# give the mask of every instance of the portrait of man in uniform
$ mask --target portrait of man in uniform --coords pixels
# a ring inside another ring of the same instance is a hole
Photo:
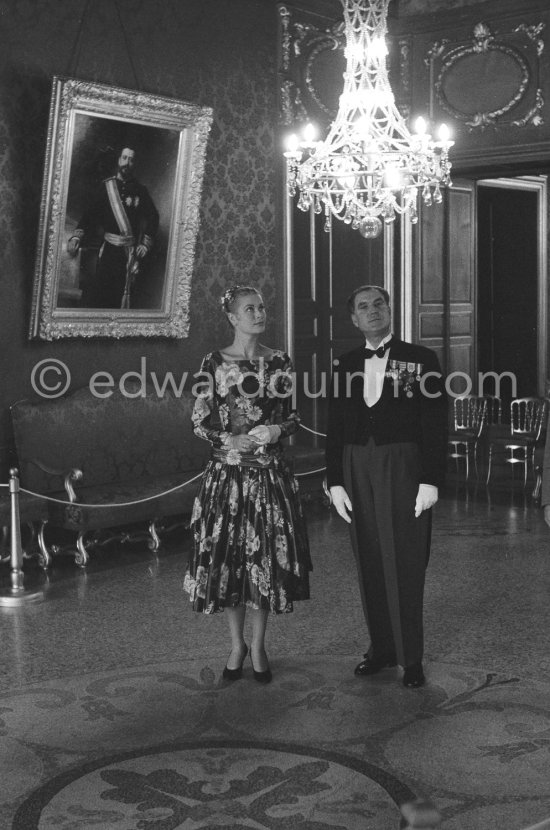
[[[81,306],[94,308],[131,308],[139,291],[139,282],[147,262],[147,257],[154,245],[159,223],[159,214],[147,188],[137,180],[134,171],[136,151],[131,147],[121,147],[118,153],[116,174],[105,179],[97,196],[86,210],[67,244],[67,251],[75,257],[86,242],[99,238],[100,245],[95,270],[82,285]]]
[[[74,147],[69,182],[62,261],[57,303],[58,307],[74,307],[86,309],[152,309],[161,307],[172,199],[174,166],[170,162],[177,154],[177,134],[149,126],[135,125],[78,114],[75,120]]]

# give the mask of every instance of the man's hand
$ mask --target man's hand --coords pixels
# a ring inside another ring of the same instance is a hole
[[[415,506],[415,517],[419,517],[422,512],[432,507],[438,500],[438,487],[432,485],[420,483],[418,491]]]
[[[140,244],[136,246],[135,250],[135,254],[138,259],[143,259],[147,253],[148,252],[148,248],[144,245]]]
[[[550,526],[550,505],[545,505],[544,508],[544,519],[547,525]]]
[[[75,256],[77,254],[80,247],[80,238],[77,236],[72,236],[67,242],[67,251],[71,256]]]
[[[330,493],[333,504],[337,512],[347,523],[351,523],[351,517],[347,511],[352,511],[352,507],[351,502],[344,487],[339,485],[330,487]]]

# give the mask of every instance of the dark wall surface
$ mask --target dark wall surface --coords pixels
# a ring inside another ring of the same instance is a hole
[[[265,340],[271,345],[283,347],[283,285],[277,215],[277,173],[280,153],[275,138],[277,115],[276,55],[277,15],[275,4],[258,0],[16,0],[1,3],[2,48],[0,52],[0,313],[1,351],[0,480],[4,480],[11,437],[9,406],[19,399],[33,396],[31,372],[37,362],[51,357],[64,362],[70,370],[73,389],[86,384],[94,372],[103,370],[119,379],[125,372],[143,370],[161,375],[170,370],[178,378],[183,371],[196,372],[203,354],[228,342],[230,333],[220,311],[219,296],[231,282],[249,282],[261,288],[271,316]],[[208,142],[191,296],[191,322],[189,336],[181,340],[147,338],[29,341],[27,337],[31,300],[52,76],[63,75],[171,97],[213,108],[214,118]]]

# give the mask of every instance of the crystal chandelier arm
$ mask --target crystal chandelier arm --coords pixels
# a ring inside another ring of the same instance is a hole
[[[450,183],[450,164],[447,153],[453,143],[446,131],[436,142],[426,130],[426,123],[419,120],[416,133],[411,133],[396,105],[390,84],[386,62],[387,11],[390,0],[342,0],[344,9],[346,66],[343,88],[336,117],[323,141],[314,142],[311,137],[286,153],[289,173],[289,190],[292,195],[299,190],[298,208],[305,210],[312,208],[318,213],[324,212],[329,226],[332,215],[361,230],[380,223],[379,217],[390,223],[399,214],[407,214],[413,223],[417,220],[418,190],[426,204],[441,200],[440,188]]]

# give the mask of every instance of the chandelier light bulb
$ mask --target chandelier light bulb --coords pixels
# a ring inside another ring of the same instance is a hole
[[[290,134],[286,139],[286,143],[285,141],[287,151],[291,154],[295,154],[299,147],[299,137],[295,134]]]
[[[313,209],[325,215],[325,229],[331,230],[333,217],[349,224],[367,238],[373,238],[381,232],[382,222],[393,222],[396,215],[405,215],[413,224],[418,221],[417,205],[420,197],[426,205],[441,200],[441,188],[450,184],[450,163],[447,150],[454,144],[447,126],[441,125],[438,142],[431,138],[425,118],[417,118],[412,133],[398,108],[390,84],[386,61],[387,10],[390,0],[341,0],[344,11],[346,69],[343,76],[344,83],[336,116],[324,140],[318,140],[313,125],[306,125],[303,142],[297,142],[287,154],[289,194],[298,196],[298,207],[305,211]]]
[[[416,120],[414,125],[416,133],[419,135],[424,135],[427,130],[427,123],[425,119],[420,115]]]
[[[444,123],[442,123],[439,128],[438,132],[438,136],[441,142],[447,143],[450,139],[450,130],[448,126]]]
[[[304,128],[303,133],[305,145],[312,145],[315,141],[317,133],[316,129],[312,123],[308,123]]]

